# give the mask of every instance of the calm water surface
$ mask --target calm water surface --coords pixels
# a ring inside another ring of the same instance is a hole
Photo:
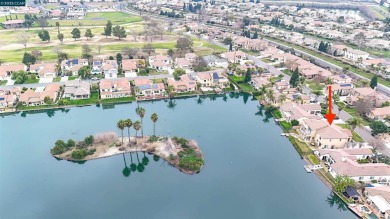
[[[280,136],[281,130],[273,120],[258,110],[258,103],[245,96],[228,97],[179,99],[172,103],[163,101],[139,103],[147,112],[144,123],[144,134],[151,134],[153,126],[149,116],[155,111],[159,117],[156,129],[158,135],[182,136],[197,140],[205,156],[205,165],[199,174],[191,176],[184,174],[169,166],[161,160],[155,162],[152,156],[148,156],[150,161],[143,172],[132,172],[128,178],[122,174],[125,164],[122,155],[88,162],[81,164],[55,160],[48,151],[57,139],[82,139],[87,135],[113,130],[120,133],[116,128],[116,121],[122,118],[136,119],[135,103],[101,107],[94,106],[36,113],[19,114],[0,118],[0,218],[159,218],[179,219],[184,218],[219,218],[310,219],[327,219],[331,218],[352,219],[357,218],[347,210],[323,183],[313,174],[307,174],[303,168],[304,163],[286,138]],[[126,165],[130,166],[130,155],[126,154]],[[140,160],[144,154],[139,153]]]

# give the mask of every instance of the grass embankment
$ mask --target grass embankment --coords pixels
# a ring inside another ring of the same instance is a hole
[[[0,86],[5,85],[6,85],[8,81],[6,80],[1,80],[0,82]]]
[[[297,151],[301,156],[305,156],[311,154],[312,152],[312,151],[308,146],[306,143],[302,142],[295,138],[291,136],[288,136],[288,138],[293,145]]]
[[[243,92],[251,94],[252,92],[257,91],[249,84],[244,82],[245,77],[243,76],[239,76],[233,75],[228,77],[230,81],[231,82],[241,89],[242,91]]]
[[[133,96],[129,96],[131,97],[114,98],[103,99],[99,102],[104,103],[114,103],[129,102],[134,101],[137,99]]]
[[[99,93],[97,92],[91,92],[90,98],[88,99],[83,99],[71,100],[68,98],[64,98],[62,99],[63,103],[62,105],[66,106],[67,105],[89,105],[98,103],[99,99]]]
[[[294,44],[288,43],[282,40],[274,38],[265,35],[261,35],[265,38],[269,40],[274,41],[283,45],[299,50],[316,57],[342,68],[346,68],[346,67],[352,72],[369,79],[373,77],[373,74],[369,73],[366,72],[360,69],[349,64],[346,64],[341,61],[335,59],[331,57],[321,53],[320,52],[305,48]],[[378,83],[390,88],[390,82],[382,78],[378,78]]]

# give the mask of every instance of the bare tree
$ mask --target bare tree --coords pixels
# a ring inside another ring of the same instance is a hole
[[[132,31],[131,29],[130,34],[134,39],[134,41],[137,41],[137,38],[138,32],[137,32],[133,30]]]
[[[152,44],[148,43],[149,44],[145,44],[142,49],[143,51],[144,52],[148,54],[149,57],[153,52],[154,54],[155,50],[155,49]]]
[[[44,28],[48,26],[48,22],[46,18],[40,17],[42,18],[37,19],[38,26],[42,28],[43,31],[44,29]]]
[[[58,46],[54,46],[52,50],[52,51],[58,55],[59,54],[63,52],[61,48]]]
[[[18,43],[23,45],[25,49],[27,46],[27,44],[30,38],[30,35],[26,32],[19,32],[16,37],[17,37],[17,41]]]
[[[134,58],[134,57],[138,52],[138,48],[129,48],[127,47],[122,49],[122,54],[127,55],[130,59]]]
[[[371,97],[367,97],[365,98],[359,98],[356,102],[356,106],[357,112],[358,112],[360,116],[364,116],[368,113],[373,109],[374,101],[375,100]]]
[[[98,53],[99,55],[101,52],[101,50],[103,46],[102,45],[98,45],[97,47]]]
[[[174,29],[173,28],[173,23],[171,20],[169,23],[168,30],[170,33],[171,34]]]
[[[354,36],[354,40],[357,45],[358,45],[358,46],[360,50],[361,47],[364,43],[366,38],[363,32],[361,32],[359,33]]]

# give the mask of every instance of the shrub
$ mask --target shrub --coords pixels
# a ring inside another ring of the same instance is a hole
[[[202,166],[204,162],[204,160],[196,154],[194,150],[190,149],[184,149],[186,150],[179,152],[180,161],[179,159],[179,166],[184,169],[196,172],[199,171]]]
[[[298,126],[299,125],[299,121],[295,120],[292,120],[291,123],[292,126]]]
[[[74,159],[83,159],[86,155],[87,157],[88,153],[86,149],[76,149],[71,153],[71,157]]]
[[[54,155],[56,155],[64,153],[66,150],[66,148],[65,147],[60,145],[57,145],[52,148],[54,149],[51,149],[51,153]]]
[[[169,157],[170,160],[175,160],[176,158],[176,156],[172,154],[170,154]]]
[[[70,138],[67,142],[66,146],[69,148],[76,146],[75,145],[75,141],[71,139]]]
[[[84,148],[88,145],[84,142],[86,141],[78,141],[76,145],[77,148]]]
[[[92,145],[94,141],[94,137],[91,135],[87,137],[84,139],[84,141],[86,144],[87,145]]]

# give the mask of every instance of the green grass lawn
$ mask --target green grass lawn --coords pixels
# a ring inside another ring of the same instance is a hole
[[[71,99],[67,98],[63,98],[64,102],[65,101],[64,105],[85,105],[96,104],[99,100],[99,93],[97,92],[92,92],[89,99],[69,100]]]
[[[49,105],[30,106],[27,106],[23,105],[18,108],[18,110],[32,110],[45,109],[57,107],[57,105],[55,104],[51,104]]]
[[[310,161],[312,164],[317,165],[320,163],[318,159],[314,154],[311,154],[307,156],[307,157]]]
[[[288,136],[288,138],[293,145],[296,149],[298,153],[302,156],[304,156],[312,153],[312,151],[308,146],[307,144],[298,140],[291,136]]]
[[[274,63],[272,61],[266,58],[264,58],[262,59],[260,60],[266,63]]]
[[[243,92],[250,93],[254,92],[255,90],[250,84],[246,83],[241,83],[237,85],[242,89]]]
[[[78,78],[78,76],[70,76],[69,75],[68,80],[74,80]]]
[[[265,38],[282,44],[302,51],[319,58],[338,66],[344,68],[344,67],[348,67],[350,71],[367,78],[369,79],[373,77],[373,74],[369,73],[366,72],[360,69],[354,67],[348,64],[345,64],[340,61],[327,56],[319,52],[308,49],[304,47],[298,46],[278,39],[272,38],[268,36],[262,35]],[[385,80],[381,78],[378,78],[378,82],[383,85],[387,87],[390,87],[390,82]]]
[[[101,103],[113,103],[128,102],[134,101],[137,99],[133,96],[129,96],[131,97],[116,98],[112,98],[104,99],[101,100]]]
[[[2,85],[6,85],[7,81],[8,80],[1,80],[0,83],[0,87]]]
[[[119,12],[89,12],[91,13],[87,13],[87,15],[85,19],[63,20],[49,20],[49,26],[55,26],[55,22],[59,22],[61,27],[62,26],[102,26],[106,25],[107,21],[110,20],[113,24],[114,25],[118,25],[130,23],[138,22],[142,21],[142,18],[138,16],[131,16],[125,13]]]
[[[61,77],[55,77],[53,80],[53,82],[60,82],[61,81]]]
[[[292,72],[290,70],[286,69],[282,70],[282,72],[290,76],[292,75]]]
[[[26,84],[38,83],[39,81],[39,79],[37,78],[33,79],[31,74],[30,76],[29,74],[28,78],[25,83]]]
[[[286,131],[292,128],[292,127],[291,123],[290,123],[286,121],[281,121],[280,123],[283,129]]]
[[[316,82],[311,81],[307,84],[309,84],[309,88],[313,91],[319,90],[322,91],[324,87],[324,85],[315,83]]]
[[[222,91],[227,92],[234,92],[234,91],[231,87],[227,87],[222,89],[224,90]]]
[[[281,119],[282,117],[280,110],[275,110],[272,112],[275,118],[277,119]]]
[[[238,83],[242,83],[244,81],[245,77],[246,76],[241,76],[231,75],[233,76],[229,76],[229,80],[230,79],[235,82]]]

